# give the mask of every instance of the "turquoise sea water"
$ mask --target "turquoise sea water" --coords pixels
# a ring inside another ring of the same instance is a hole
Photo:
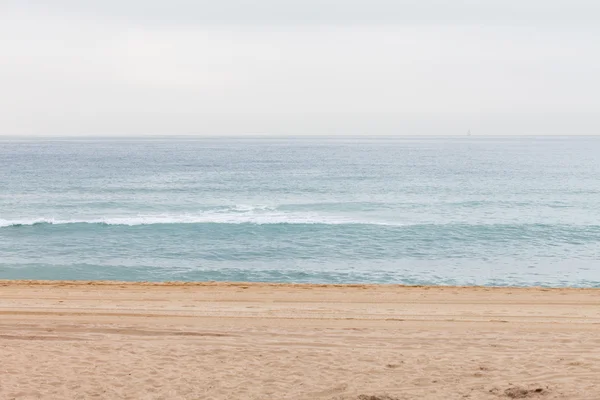
[[[347,283],[352,282],[423,284],[542,285],[600,287],[600,137],[527,137],[463,138],[439,137],[435,138],[274,138],[54,139],[0,139],[0,279],[210,280]]]

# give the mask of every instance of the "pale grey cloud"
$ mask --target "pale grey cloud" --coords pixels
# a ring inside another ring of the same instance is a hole
[[[600,91],[599,6],[593,1],[387,1],[325,0],[285,1],[263,0],[184,1],[66,1],[5,1],[0,4],[0,134],[361,134],[456,134],[470,129],[481,134],[600,134],[597,97]]]
[[[278,25],[303,24],[421,24],[425,23],[444,24],[515,24],[552,25],[597,23],[600,10],[600,3],[594,0],[387,0],[177,0],[51,0],[30,0],[26,3],[21,0],[3,0],[9,5],[20,8],[25,3],[27,8],[48,12],[87,15],[94,17],[106,17],[146,23],[199,24],[231,24],[240,25],[255,24]]]

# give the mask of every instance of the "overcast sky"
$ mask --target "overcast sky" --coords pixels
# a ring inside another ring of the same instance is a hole
[[[327,134],[418,135],[465,134],[469,128],[475,134],[600,134],[600,0],[167,0],[0,0],[0,135],[83,135],[194,134],[229,135],[256,134]]]

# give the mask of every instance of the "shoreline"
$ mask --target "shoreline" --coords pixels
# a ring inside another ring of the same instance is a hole
[[[501,290],[505,289],[516,290],[561,291],[569,290],[576,291],[600,291],[600,287],[544,286],[496,286],[474,285],[411,285],[388,283],[300,283],[274,282],[236,281],[129,281],[107,280],[38,280],[16,279],[0,279],[0,286],[122,286],[133,287],[137,286],[146,287],[235,287],[243,286],[264,287],[320,288],[387,288],[410,289],[446,289]]]

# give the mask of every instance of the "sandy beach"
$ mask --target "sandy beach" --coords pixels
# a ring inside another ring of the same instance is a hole
[[[435,399],[492,399],[515,398],[550,399],[600,399],[600,290],[374,286],[351,285],[341,286],[212,283],[196,284],[157,284],[0,281],[0,399]]]

